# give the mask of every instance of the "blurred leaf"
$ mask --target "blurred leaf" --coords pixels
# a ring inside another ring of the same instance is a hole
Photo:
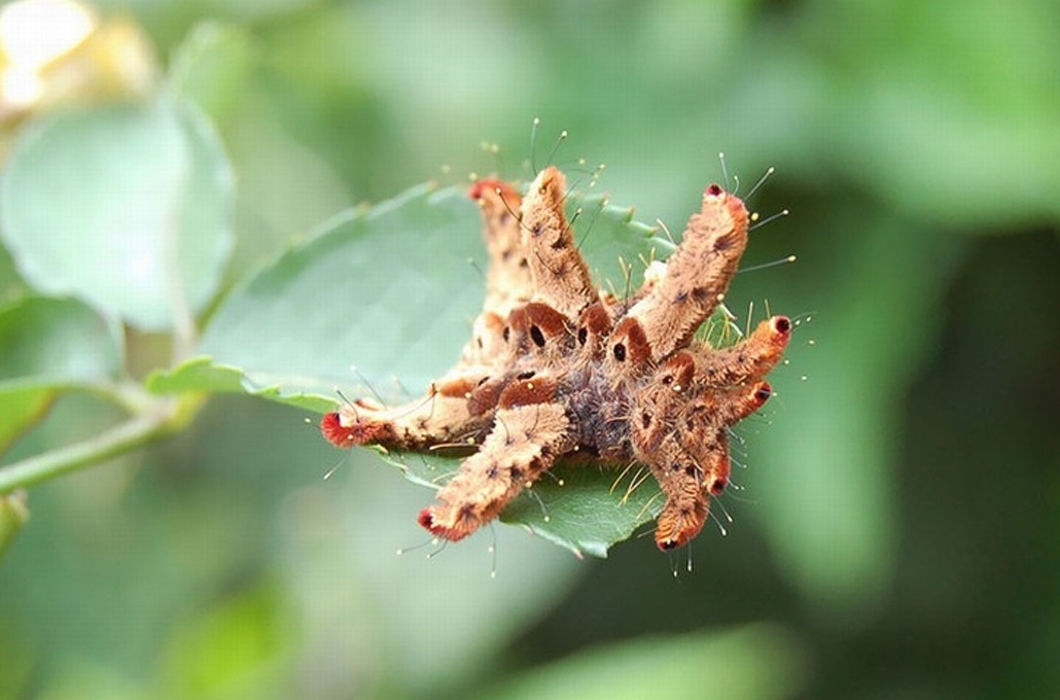
[[[334,388],[352,383],[351,361],[367,383],[356,390],[361,393],[378,391],[389,399],[400,400],[404,387],[424,387],[456,359],[484,295],[479,262],[474,268],[468,260],[483,260],[479,213],[461,192],[421,186],[365,212],[349,212],[324,225],[306,245],[293,249],[226,300],[207,329],[200,349],[215,359],[196,359],[174,370],[153,374],[147,385],[156,392],[215,391],[246,393],[317,411],[334,410]],[[617,474],[590,469],[564,471],[564,486],[548,478],[533,488],[542,502],[518,501],[502,519],[525,526],[574,552],[605,556],[608,546],[629,536],[637,526],[653,518],[661,506],[654,482],[642,484],[620,506],[628,481],[611,493]],[[617,294],[640,285],[644,262],[673,245],[652,237],[654,229],[632,222],[632,210],[606,206],[602,197],[571,197],[569,204],[571,215],[580,208],[578,238],[592,269],[611,274]],[[400,467],[410,479],[436,488],[440,476],[456,468],[459,460],[408,455]],[[628,286],[618,261],[621,256],[631,271]]]
[[[172,86],[176,93],[196,104],[217,123],[224,124],[245,96],[245,86],[255,58],[255,50],[248,33],[240,27],[209,21],[197,24],[176,51],[170,67]]]
[[[320,223],[338,212],[350,208],[355,200],[349,193],[349,185],[341,181],[337,173],[320,154],[302,144],[270,111],[270,97],[262,87],[243,92],[238,115],[230,120],[226,141],[234,167],[239,174],[239,189],[237,197],[236,226],[237,241],[226,272],[226,286],[231,286],[258,271]]]
[[[437,549],[415,521],[415,514],[431,498],[426,490],[409,487],[393,470],[383,469],[368,450],[350,452],[344,469],[325,482],[312,466],[333,464],[327,445],[292,448],[300,427],[288,419],[282,433],[292,437],[285,445],[287,465],[280,459],[275,467],[291,474],[290,459],[303,466],[303,486],[286,497],[279,529],[284,552],[282,570],[296,592],[304,622],[316,632],[305,640],[299,667],[314,669],[313,689],[302,694],[314,697],[466,697],[450,690],[484,674],[504,656],[508,645],[555,606],[592,567],[561,549],[516,527],[486,528],[435,556],[427,557]]]
[[[486,696],[498,700],[515,700],[521,698],[569,698],[609,700],[616,698],[666,698],[670,700],[720,698],[735,700],[766,700],[797,697],[804,686],[804,662],[794,639],[777,626],[757,625],[720,633],[715,632],[665,638],[646,638],[588,650],[526,673]]]
[[[831,223],[834,231],[857,230],[857,236],[833,237],[818,243],[836,258],[827,275],[802,291],[792,290],[782,299],[786,308],[821,308],[811,323],[799,326],[787,354],[791,366],[774,372],[777,400],[764,414],[774,414],[768,427],[754,436],[752,488],[761,506],[758,512],[782,567],[812,603],[831,618],[856,618],[872,612],[890,590],[895,566],[898,528],[893,466],[900,458],[899,403],[924,353],[931,348],[941,297],[957,254],[956,238],[929,234],[898,219],[878,219],[867,226],[859,211],[836,209]],[[740,426],[745,431],[755,423]]]
[[[883,200],[924,220],[961,227],[972,233],[1004,233],[1022,229],[1013,222],[1028,224],[1060,215],[1054,188],[1060,181],[1060,139],[1054,126],[1060,119],[1060,107],[1041,113],[1041,121],[1022,119],[1025,123],[1018,130],[1011,127],[1016,118],[1006,114],[980,115],[970,97],[940,92],[934,83],[897,78],[867,81],[872,87],[853,114],[847,116],[842,127],[831,131],[832,137],[845,140],[849,145],[835,150],[835,155],[852,179],[864,180]],[[1005,173],[1016,174],[1011,177],[998,176]]]
[[[0,246],[0,303],[5,305],[25,294],[25,285],[19,278],[15,269],[14,263],[8,251],[2,246]]]
[[[6,451],[25,430],[44,417],[53,400],[54,390],[42,387],[21,387],[17,388],[0,389],[0,453]]]
[[[14,384],[52,385],[72,381],[88,381],[116,375],[122,363],[121,332],[114,324],[107,322],[87,306],[76,300],[39,297],[28,297],[0,310],[0,385],[7,386]]]
[[[252,698],[285,697],[286,693],[276,682],[282,675],[285,654],[298,643],[284,617],[284,604],[273,587],[260,584],[255,588],[226,599],[201,614],[192,617],[177,627],[165,653],[161,676],[164,688],[161,696],[179,698]]]
[[[9,699],[27,697],[29,693],[27,688],[38,656],[35,650],[35,641],[16,627],[8,616],[3,616],[0,625],[8,635],[0,634],[0,656],[4,661],[3,672],[0,676],[0,698]]]
[[[29,296],[0,310],[0,452],[4,451],[23,430],[41,417],[58,389],[108,380],[117,376],[123,361],[122,332],[79,301]]]
[[[845,5],[840,13],[829,3],[818,3],[803,21],[833,54],[826,68],[830,82],[817,148],[836,161],[850,179],[864,183],[881,199],[920,218],[960,226],[971,232],[1016,230],[1004,224],[1016,221],[1033,222],[1060,215],[1055,191],[1060,179],[1060,101],[1055,87],[1060,65],[1060,54],[1053,50],[1060,16],[1055,2],[999,3],[979,0],[957,4],[902,1]]]
[[[163,98],[149,104],[114,105],[47,118],[21,131],[0,184],[0,231],[26,283],[51,294],[72,294],[148,330],[169,328],[174,316],[202,309],[216,290],[231,243],[229,224],[234,181],[221,146],[207,120],[188,106]]]
[[[21,490],[6,494],[0,494],[0,560],[4,553],[13,541],[18,532],[30,516],[27,504],[27,492]]]
[[[36,696],[40,700],[79,700],[83,698],[106,698],[110,700],[145,700],[151,697],[148,692],[131,678],[115,669],[103,663],[90,662],[85,655],[80,655],[63,659],[44,681],[43,688]]]

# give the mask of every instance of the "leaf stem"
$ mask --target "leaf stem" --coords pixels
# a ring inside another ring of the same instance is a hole
[[[61,388],[76,390],[80,390],[111,402],[133,415],[145,414],[151,410],[157,399],[144,390],[142,386],[134,382],[127,381],[116,383],[100,383],[96,382],[78,383],[71,383]]]
[[[202,403],[202,397],[190,397],[179,401],[168,400],[155,402],[148,410],[104,432],[82,441],[33,456],[0,468],[0,495],[68,473],[84,468],[130,451],[151,442],[178,432],[189,423]]]

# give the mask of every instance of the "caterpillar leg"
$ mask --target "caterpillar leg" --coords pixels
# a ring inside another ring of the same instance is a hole
[[[713,311],[726,291],[747,243],[748,213],[741,200],[712,184],[704,191],[701,210],[690,218],[681,243],[667,262],[665,273],[658,279],[653,277],[646,281],[639,300],[626,314],[626,319],[636,319],[643,328],[647,346],[651,348],[651,359],[657,361],[667,356],[676,349],[687,346],[699,326]]]
[[[521,218],[523,244],[534,289],[533,300],[546,304],[568,318],[576,318],[585,307],[598,299],[587,265],[576,246],[573,234],[564,212],[565,176],[553,166],[542,170],[534,181],[522,203]]]
[[[339,447],[348,448],[360,445],[377,444],[395,448],[420,449],[436,444],[452,442],[482,436],[489,424],[489,412],[479,410],[475,400],[475,390],[489,376],[479,373],[469,373],[432,384],[431,389],[425,397],[397,406],[388,408],[374,402],[363,399],[342,405],[338,411],[326,414],[320,424],[321,432],[328,441]]]
[[[724,440],[717,440],[692,450],[683,445],[675,432],[670,432],[651,453],[639,455],[655,477],[667,499],[657,521],[655,540],[660,549],[667,550],[682,546],[699,533],[708,516],[710,494],[720,495],[728,478],[729,458]]]
[[[438,492],[436,503],[423,509],[418,518],[420,524],[435,535],[453,541],[461,539],[495,518],[527,485],[531,484],[554,463],[555,457],[571,448],[570,424],[563,406],[556,403],[540,403],[498,409],[492,428],[479,451],[465,460],[456,475]]]
[[[479,203],[483,219],[483,234],[489,259],[486,275],[486,297],[483,310],[505,317],[515,305],[529,302],[533,289],[526,252],[522,242],[522,231],[517,216],[522,200],[517,191],[509,183],[492,179],[484,179],[474,182],[469,191],[469,197]]]
[[[780,360],[791,336],[792,326],[790,319],[785,316],[774,316],[760,322],[754,331],[745,339],[728,348],[715,350],[699,344],[692,346],[696,356],[697,378],[712,386],[729,386],[762,379]]]

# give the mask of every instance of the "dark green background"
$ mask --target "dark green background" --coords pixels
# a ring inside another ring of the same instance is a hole
[[[87,697],[455,697],[488,689],[505,697],[539,693],[668,694],[680,697],[1048,697],[1060,694],[1060,382],[1060,50],[1060,7],[1052,2],[792,2],[538,3],[148,2],[124,6],[146,27],[166,63],[201,19],[225,22],[225,41],[187,87],[218,125],[238,178],[237,246],[228,279],[237,280],[297,235],[347,205],[386,198],[425,178],[458,184],[470,171],[523,177],[533,116],[543,120],[536,158],[543,161],[560,129],[571,134],[553,160],[608,165],[599,185],[618,204],[636,204],[639,219],[680,228],[706,182],[720,179],[719,149],[746,188],[771,164],[779,172],[751,203],[765,214],[790,207],[792,216],[754,232],[745,265],[798,254],[798,264],[739,276],[729,299],[742,318],[749,301],[804,318],[766,413],[745,425],[744,490],[725,502],[734,519],[725,538],[709,527],[696,542],[693,574],[642,536],[616,548],[607,561],[585,561],[509,527],[498,528],[498,577],[491,581],[488,532],[430,559],[393,550],[424,541],[413,517],[430,495],[360,452],[327,482],[320,479],[340,457],[302,423],[303,413],[249,399],[217,398],[187,433],[164,445],[32,490],[32,519],[0,566],[0,696]],[[96,402],[68,398],[7,459],[93,432],[113,419]],[[356,315],[361,299],[329,299],[338,312]],[[625,656],[607,646],[649,636]],[[500,144],[499,163],[479,142]]]

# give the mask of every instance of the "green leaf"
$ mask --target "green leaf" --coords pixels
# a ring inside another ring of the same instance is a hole
[[[569,550],[580,558],[586,554],[606,559],[610,545],[628,539],[638,527],[657,516],[664,502],[657,482],[648,476],[646,470],[635,466],[627,470],[606,470],[598,466],[562,463],[550,470],[548,474],[507,507],[500,519],[505,523],[522,526],[532,533]],[[400,469],[409,480],[431,488],[438,488],[459,466],[460,458],[415,453],[391,453],[380,449],[383,460]]]
[[[544,478],[532,487],[533,493],[516,500],[501,515],[502,522],[523,525],[546,539],[569,549],[579,557],[584,553],[603,558],[612,544],[628,539],[639,526],[657,517],[665,502],[656,481],[648,475],[647,468],[636,466],[625,472],[608,470],[595,466],[560,464],[551,471],[553,479]]]
[[[234,180],[220,143],[208,122],[189,106],[164,97],[149,104],[121,104],[54,116],[24,128],[13,149],[0,188],[0,231],[25,281],[38,290],[55,295],[72,295],[146,329],[167,329],[175,318],[203,308],[216,291],[231,244],[230,215]]]
[[[145,384],[149,391],[159,394],[206,391],[217,393],[245,393],[319,413],[335,410],[334,398],[310,393],[285,391],[280,385],[260,386],[239,368],[228,365],[214,364],[210,357],[198,357],[187,361],[170,370],[156,370],[147,377]]]
[[[245,93],[245,84],[249,77],[255,57],[255,49],[247,32],[239,27],[206,20],[196,25],[175,53],[170,69],[171,83],[175,92],[196,104],[215,121],[224,124],[237,108]]]
[[[720,698],[735,700],[778,700],[797,696],[805,683],[804,661],[794,639],[777,626],[756,625],[725,632],[698,633],[682,636],[641,639],[588,650],[526,673],[486,696],[498,700],[577,697],[581,700],[597,699],[660,697],[669,700]]]
[[[53,385],[78,381],[91,381],[115,376],[122,363],[121,332],[113,323],[109,323],[85,305],[75,300],[40,297],[28,297],[0,310],[0,386],[7,387],[18,384]]]
[[[22,433],[44,417],[53,400],[54,391],[48,388],[38,387],[14,387],[0,390],[0,453],[6,451]]]
[[[335,399],[335,387],[351,387],[359,378],[351,369],[352,364],[389,400],[402,398],[393,378],[397,377],[416,394],[456,359],[483,297],[481,276],[467,261],[483,259],[476,209],[454,190],[434,191],[423,185],[367,211],[349,211],[326,223],[308,244],[294,249],[227,298],[204,333],[199,351],[214,357],[216,362],[241,368],[257,386],[282,386],[286,391],[312,393]]]
[[[77,300],[36,297],[27,297],[0,310],[0,452],[6,449],[20,433],[43,416],[56,391],[66,388],[88,387],[116,378],[123,361],[122,331]]]
[[[338,405],[335,387],[360,395],[376,392],[389,402],[402,401],[419,392],[456,360],[483,299],[481,224],[477,209],[460,190],[421,186],[369,210],[349,212],[324,225],[307,243],[291,250],[224,301],[205,333],[199,351],[211,355],[148,378],[148,387],[155,392],[212,391],[247,393],[312,410],[332,410]],[[521,525],[581,555],[605,556],[609,545],[628,537],[637,527],[651,519],[662,505],[654,479],[645,480],[627,496],[626,491],[637,470],[633,468],[612,491],[618,474],[594,468],[561,467],[554,471],[563,481],[545,479],[507,509],[501,520]],[[653,237],[654,229],[632,222],[632,210],[607,207],[602,197],[569,197],[570,216],[581,207],[576,230],[590,267],[612,281],[618,295],[639,285],[646,261],[673,244]],[[413,481],[433,486],[459,465],[459,459],[409,454],[388,457]]]

